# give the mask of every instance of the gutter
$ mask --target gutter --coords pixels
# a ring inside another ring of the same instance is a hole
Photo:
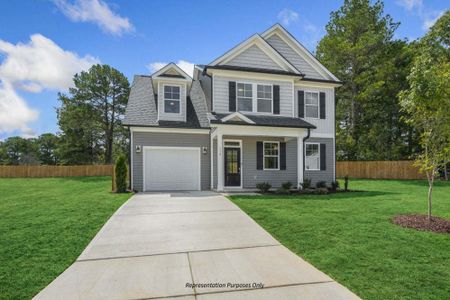
[[[305,141],[310,138],[310,128],[308,128],[308,130],[307,134],[303,139],[303,158],[302,156],[303,164],[303,170],[302,168],[303,176],[303,181],[305,178],[305,152],[304,154],[305,148]]]

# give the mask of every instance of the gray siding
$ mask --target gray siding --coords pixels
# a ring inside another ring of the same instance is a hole
[[[299,70],[309,78],[323,79],[327,79],[318,72],[303,58],[298,54],[276,34],[274,34],[266,41],[279,52],[292,64]]]
[[[257,68],[279,70],[284,70],[277,64],[266,54],[258,47],[255,45],[253,45],[225,64],[225,65],[245,67]]]
[[[218,181],[217,172],[217,139],[214,139],[213,142],[213,148],[211,152],[212,152],[213,156],[213,189],[217,189],[217,179]]]
[[[322,143],[326,144],[326,170],[322,171],[310,171],[304,170],[304,177],[312,180],[313,185],[319,181],[326,181],[329,186],[334,179],[334,148],[333,139],[321,138],[310,138],[305,141],[307,143],[309,142]]]
[[[171,133],[133,132],[133,149],[135,145],[148,146],[186,147],[208,147],[208,151],[210,148],[209,142],[210,144],[209,134],[193,134]],[[132,150],[133,172],[133,190],[142,191],[143,187],[143,150],[139,154]],[[206,154],[201,153],[201,190],[210,190],[210,151]]]
[[[228,82],[230,81],[250,83],[263,84],[280,85],[280,116],[284,116],[293,117],[293,84],[287,81],[265,80],[243,79],[230,77],[218,76],[214,76],[213,85],[213,110],[218,113],[229,113],[229,91]],[[256,95],[256,91],[254,89],[253,93]]]
[[[293,139],[286,142],[286,158],[287,166],[286,170],[257,170],[256,163],[257,159],[256,154],[256,145],[257,141],[285,141],[281,138],[263,137],[246,137],[224,136],[224,139],[242,139],[242,164],[243,188],[255,188],[257,183],[264,182],[268,182],[275,188],[279,188],[283,182],[291,181],[295,187],[297,183],[297,140]]]
[[[198,80],[199,80],[201,87],[205,95],[206,99],[207,107],[210,112],[212,109],[212,84],[212,80],[210,76],[204,75],[203,76],[202,72],[199,72]]]

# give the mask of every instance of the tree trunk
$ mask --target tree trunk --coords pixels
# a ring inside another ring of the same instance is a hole
[[[428,196],[428,220],[431,221],[432,211],[432,192],[435,174],[434,170],[430,171],[427,171],[427,177],[429,185]]]

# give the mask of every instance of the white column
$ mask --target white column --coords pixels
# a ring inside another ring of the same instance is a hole
[[[209,149],[210,159],[210,187],[212,191],[214,187],[214,175],[213,177],[214,171],[214,163],[213,165],[214,159],[214,138],[212,134],[210,134],[210,145]]]
[[[223,146],[223,136],[220,132],[217,135],[217,180],[218,178],[217,186],[217,190],[222,191],[224,188],[224,167]]]
[[[300,190],[301,186],[301,183],[303,183],[303,136],[298,136],[297,139],[297,175],[298,173],[297,180],[298,187]]]

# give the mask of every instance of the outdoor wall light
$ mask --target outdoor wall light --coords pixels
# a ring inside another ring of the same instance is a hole
[[[203,154],[207,154],[207,149],[209,148],[205,147],[202,147],[202,152]]]
[[[136,145],[135,147],[136,153],[140,153],[141,151],[141,145]]]

